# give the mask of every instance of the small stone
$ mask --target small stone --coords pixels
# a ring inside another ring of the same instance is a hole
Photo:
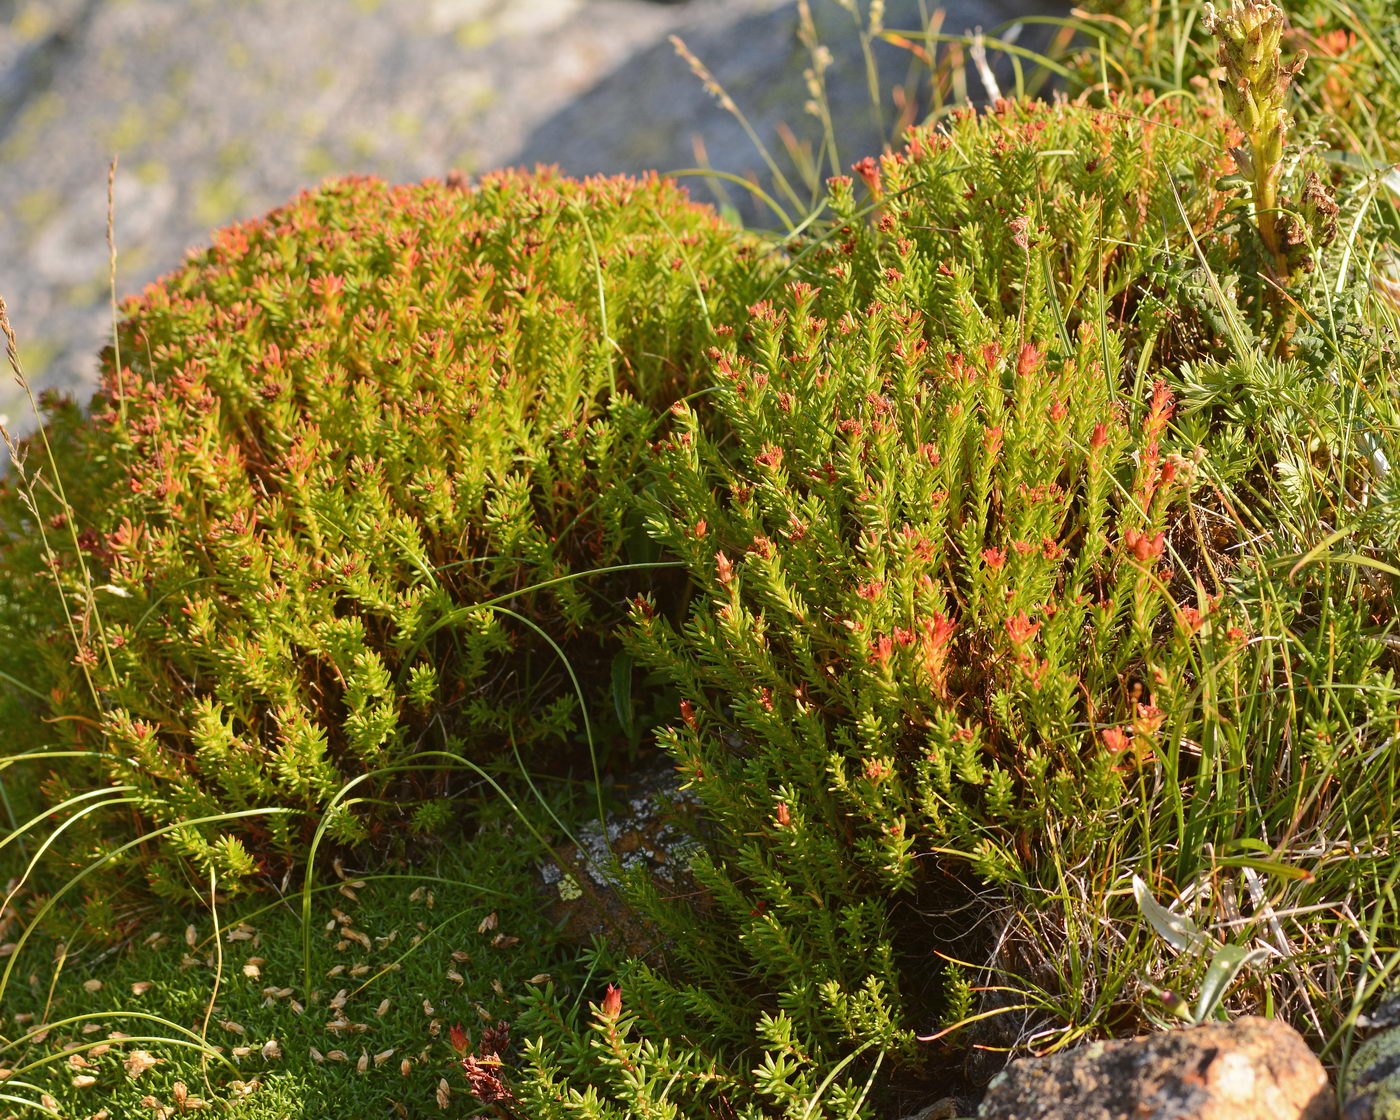
[[[1099,1042],[1045,1058],[1016,1060],[993,1080],[978,1112],[979,1120],[1336,1120],[1336,1103],[1325,1071],[1301,1037],[1283,1022],[1247,1016],[1229,1024],[1214,1024],[1123,1041]]]

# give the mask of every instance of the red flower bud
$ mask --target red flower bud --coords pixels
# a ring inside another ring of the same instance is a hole
[[[604,1018],[615,1019],[621,1013],[622,1003],[622,997],[620,985],[608,984],[601,1006],[601,1013]]]
[[[1008,636],[1014,645],[1021,645],[1034,637],[1041,627],[1040,623],[1031,621],[1026,612],[1022,611],[1012,618],[1006,621],[1005,626]]]
[[[862,179],[872,194],[878,196],[881,192],[881,176],[879,164],[873,157],[866,157],[855,164],[851,167]]]

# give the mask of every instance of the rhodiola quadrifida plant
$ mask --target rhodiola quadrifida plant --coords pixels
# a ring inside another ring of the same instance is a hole
[[[57,762],[44,792],[55,805],[99,782],[125,789],[145,827],[169,828],[147,870],[160,891],[182,891],[186,862],[196,890],[212,868],[225,886],[300,858],[325,813],[331,842],[365,842],[385,823],[442,824],[452,753],[480,763],[518,748],[537,765],[588,770],[571,664],[580,664],[591,691],[607,681],[611,632],[639,575],[605,571],[651,558],[633,507],[641,457],[667,404],[697,387],[708,316],[727,317],[754,270],[742,239],[665,182],[501,174],[468,184],[389,187],[367,180],[327,185],[262,218],[222,231],[211,248],[128,304],[90,421],[69,405],[54,405],[45,442],[31,441],[0,508],[4,670],[31,690],[8,699],[8,733],[27,748],[89,753]],[[108,820],[90,813],[67,832],[77,859],[103,853]],[[68,484],[63,494],[22,482],[54,471]]]
[[[1136,113],[1008,104],[913,141],[908,151],[857,167],[869,196],[863,212],[849,180],[832,183],[833,233],[797,257],[798,282],[753,306],[746,322],[719,331],[711,414],[679,405],[659,451],[652,534],[691,571],[697,598],[680,619],[640,599],[629,640],[639,661],[657,668],[683,697],[680,720],[659,739],[717,827],[695,870],[703,904],[665,899],[639,881],[633,898],[667,937],[669,970],[636,964],[627,974],[630,1028],[658,1040],[703,1028],[726,1054],[761,1053],[788,1029],[805,1044],[790,1069],[841,1068],[852,1091],[875,1063],[929,1076],[949,1059],[939,1044],[1062,1045],[1086,1033],[1132,1030],[1153,1017],[1149,981],[1196,982],[1211,954],[1167,955],[1134,896],[1136,874],[1164,899],[1191,894],[1220,926],[1202,943],[1255,946],[1235,1006],[1287,1005],[1323,1036],[1346,1012],[1313,1008],[1319,977],[1358,963],[1295,949],[1274,973],[1279,938],[1325,941],[1330,922],[1280,927],[1274,907],[1325,908],[1340,880],[1310,869],[1343,851],[1371,851],[1364,874],[1384,874],[1383,824],[1395,767],[1380,757],[1395,695],[1380,634],[1342,604],[1318,630],[1312,590],[1271,588],[1282,542],[1224,557],[1203,537],[1198,500],[1218,501],[1211,447],[1175,442],[1172,391],[1142,374],[1188,356],[1198,370],[1232,362],[1231,314],[1169,316],[1175,258],[1190,254],[1204,276],[1230,288],[1238,260],[1222,221],[1229,123],[1208,113],[1196,120],[1142,98]],[[1084,180],[1097,171],[1086,145],[1139,172],[1102,195]],[[655,1054],[648,1070],[667,1084],[716,1085]],[[961,950],[988,980],[980,997],[945,959]],[[1159,161],[1131,164],[1127,152],[1157,139]],[[1000,1031],[948,1030],[984,1016],[1003,1017]],[[1204,151],[1188,123],[1223,141]],[[1366,920],[1393,922],[1382,902]]]
[[[1384,529],[1394,481],[1352,448],[1386,439],[1383,345],[1352,365],[1325,356],[1344,276],[1328,219],[1360,228],[1365,202],[1321,186],[1280,259],[1257,221],[1323,165],[1276,137],[1294,88],[1276,82],[1269,120],[1251,122],[1220,94],[1095,92],[1090,104],[1005,102],[959,113],[830,182],[823,212],[774,260],[660,183],[496,175],[471,188],[340,183],[218,237],[214,248],[129,306],[93,418],[61,405],[2,502],[1,671],[33,685],[6,698],[17,744],[87,756],[55,759],[42,796],[64,813],[64,857],[81,862],[156,828],[163,843],[130,858],[168,896],[294,866],[319,821],[344,851],[372,852],[389,825],[440,826],[459,783],[452,761],[587,769],[580,709],[638,663],[681,707],[656,744],[703,810],[693,891],[677,898],[636,874],[624,894],[651,929],[647,954],[601,944],[585,955],[586,992],[534,976],[510,1025],[448,1035],[478,1107],[499,1117],[876,1117],[946,1081],[967,1050],[1046,1049],[1160,1019],[1150,992],[1195,983],[1210,960],[1249,960],[1225,1002],[1233,1009],[1284,1009],[1322,1040],[1346,1017],[1334,990],[1395,921],[1387,906],[1396,696],[1388,637],[1396,536]],[[1177,953],[1154,932],[1165,903],[1191,909],[1200,953]],[[1261,296],[1271,279],[1308,312],[1291,319]],[[84,816],[101,784],[122,810]]]

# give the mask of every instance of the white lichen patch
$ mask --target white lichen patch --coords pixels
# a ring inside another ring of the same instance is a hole
[[[581,939],[607,932],[618,933],[630,944],[644,947],[646,935],[635,923],[618,891],[624,878],[643,874],[662,894],[690,894],[695,887],[688,874],[696,854],[704,848],[695,833],[696,803],[693,795],[681,789],[678,777],[669,770],[641,775],[625,787],[626,802],[601,825],[595,820],[579,828],[572,838],[578,842],[558,851],[558,859],[543,862],[537,866],[566,932]]]

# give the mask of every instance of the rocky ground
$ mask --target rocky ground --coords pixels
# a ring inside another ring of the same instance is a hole
[[[818,123],[803,111],[808,50],[799,42],[797,0],[317,0],[0,0],[0,283],[34,384],[84,396],[95,374],[95,354],[108,334],[107,162],[119,156],[116,192],[117,290],[126,295],[173,267],[217,225],[262,211],[328,176],[354,172],[405,180],[518,163],[554,162],[575,173],[694,167],[701,151],[712,165],[741,174],[762,170],[757,151],[667,41],[676,33],[703,59],[773,147],[784,121],[802,138],[816,139]],[[864,14],[869,0],[810,0],[820,35],[834,56],[827,78],[847,162],[879,146],[851,6]],[[996,27],[1019,15],[1055,9],[1053,0],[951,0],[944,31]],[[927,0],[888,0],[885,24],[892,29],[918,28]],[[878,57],[888,83],[908,77],[910,53],[881,42]],[[0,391],[0,415],[23,429],[28,411],[7,377]],[[691,191],[712,198],[708,182],[696,180]]]

